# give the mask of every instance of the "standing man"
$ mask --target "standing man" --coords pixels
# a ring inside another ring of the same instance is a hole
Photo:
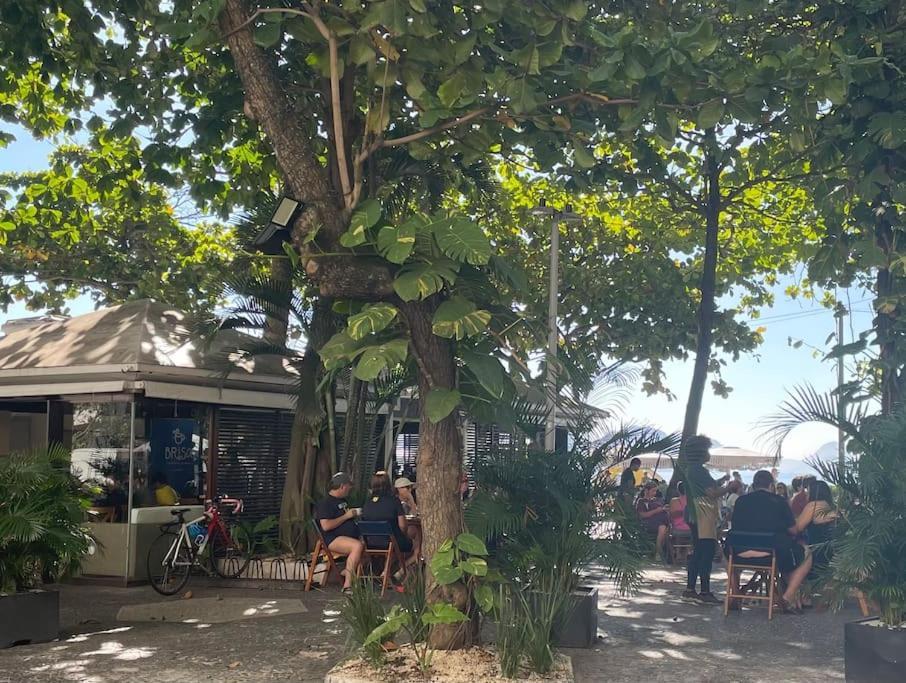
[[[633,499],[636,489],[636,477],[635,473],[641,468],[641,460],[637,456],[631,459],[628,467],[622,472],[620,480],[620,493],[625,496]]]
[[[324,540],[332,554],[346,556],[345,568],[342,573],[344,577],[343,591],[350,590],[352,581],[357,572],[364,550],[359,531],[354,519],[360,515],[361,510],[349,507],[346,499],[352,488],[352,481],[348,474],[339,471],[330,479],[328,496],[316,504],[314,511],[315,519],[321,529]]]
[[[685,446],[687,464],[684,480],[685,489],[690,501],[686,508],[687,521],[690,527],[693,543],[693,552],[687,563],[687,586],[682,597],[694,599],[707,604],[721,604],[710,590],[710,579],[713,561],[717,548],[717,529],[720,517],[718,501],[726,494],[727,490],[723,485],[731,476],[727,475],[718,480],[713,479],[704,464],[710,460],[711,441],[707,436],[698,435],[688,439]],[[696,593],[695,588],[697,579],[701,583],[701,591]]]

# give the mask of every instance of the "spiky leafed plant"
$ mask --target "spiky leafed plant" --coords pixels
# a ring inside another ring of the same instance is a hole
[[[61,447],[53,446],[45,450],[12,455],[0,459],[0,592],[6,593],[39,587],[45,579],[55,581],[76,571],[92,540],[83,525],[85,511],[90,503],[80,483],[70,472],[69,453]]]
[[[468,529],[479,536],[495,540],[497,561],[505,574],[515,577],[528,584],[555,569],[568,575],[574,585],[583,571],[594,565],[600,565],[624,593],[639,586],[644,559],[644,547],[631,520],[624,519],[617,501],[618,487],[606,471],[610,466],[636,454],[660,451],[673,454],[678,447],[678,435],[664,436],[649,428],[624,426],[613,430],[590,448],[588,436],[580,434],[570,450],[554,454],[537,451],[493,452],[476,460],[475,469],[478,488],[465,513]],[[600,531],[608,522],[615,531],[603,537]]]
[[[776,413],[765,420],[766,435],[773,439],[779,456],[785,439],[794,428],[806,423],[822,423],[841,429],[848,439],[848,456],[842,468],[838,462],[809,461],[824,479],[836,488],[839,517],[836,534],[830,543],[831,560],[821,579],[824,593],[838,606],[856,589],[880,608],[880,620],[890,627],[906,626],[906,538],[903,533],[906,523],[906,479],[903,475],[903,464],[906,460],[906,406],[901,405],[888,415],[870,414],[868,397],[851,397],[839,413],[836,394],[819,392],[807,386],[795,389]]]

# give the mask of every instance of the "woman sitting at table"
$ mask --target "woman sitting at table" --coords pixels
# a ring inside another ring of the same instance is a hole
[[[658,487],[656,482],[650,480],[644,487],[643,492],[636,505],[636,511],[640,519],[641,525],[644,530],[656,537],[655,554],[655,559],[663,557],[667,534],[669,519],[667,511],[662,500],[656,497]]]
[[[670,524],[670,529],[675,536],[691,536],[691,529],[685,519],[685,513],[687,505],[687,498],[684,484],[682,481],[677,484],[677,491],[678,495],[671,499],[669,506]]]
[[[828,566],[830,559],[830,553],[829,542],[832,538],[836,526],[837,516],[831,490],[827,483],[823,481],[812,480],[808,487],[808,500],[796,522],[796,531],[805,534],[809,546],[811,546],[813,562],[809,578],[814,578],[818,571]]]
[[[370,485],[371,493],[369,498],[363,506],[361,518],[366,521],[384,521],[389,522],[396,543],[403,555],[408,555],[407,564],[412,564],[418,556],[413,552],[413,543],[407,535],[408,523],[400,501],[394,494],[388,474],[384,471],[379,471],[373,475]]]

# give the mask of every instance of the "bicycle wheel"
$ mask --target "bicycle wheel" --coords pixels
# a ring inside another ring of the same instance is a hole
[[[251,557],[251,542],[248,534],[239,524],[229,526],[226,536],[221,530],[214,531],[210,542],[210,557],[212,569],[222,578],[238,578],[249,564]]]
[[[180,591],[188,581],[193,561],[190,551],[185,542],[181,542],[174,556],[170,552],[179,537],[175,532],[163,532],[151,545],[147,558],[147,567],[148,577],[152,587],[155,591],[163,595],[173,595]]]

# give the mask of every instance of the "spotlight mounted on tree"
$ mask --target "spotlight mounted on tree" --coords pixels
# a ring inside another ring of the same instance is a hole
[[[265,254],[278,255],[283,253],[283,243],[291,241],[291,226],[299,211],[302,206],[302,202],[283,195],[277,204],[268,225],[256,235],[251,244],[253,248]]]

